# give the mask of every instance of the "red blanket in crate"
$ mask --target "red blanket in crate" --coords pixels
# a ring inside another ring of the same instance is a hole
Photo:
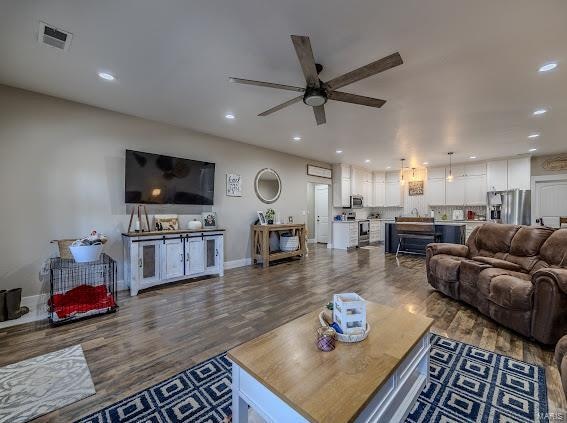
[[[52,300],[53,310],[61,320],[73,316],[78,313],[85,313],[96,310],[108,310],[116,305],[113,297],[105,285],[92,286],[86,285],[80,285],[62,294],[54,294]]]

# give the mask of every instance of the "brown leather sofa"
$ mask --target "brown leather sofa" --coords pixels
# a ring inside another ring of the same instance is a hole
[[[428,281],[434,288],[455,299],[468,303],[497,322],[521,334],[545,344],[555,344],[567,331],[567,229],[556,230],[545,227],[526,226],[486,223],[472,232],[465,245],[438,243],[428,244],[426,252],[427,274]]]

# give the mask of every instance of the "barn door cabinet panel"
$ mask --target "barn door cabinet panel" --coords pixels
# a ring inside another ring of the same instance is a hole
[[[224,230],[216,229],[214,230],[154,232],[134,233],[123,233],[123,241],[125,262],[124,267],[124,280],[128,287],[132,296],[137,295],[140,290],[167,283],[200,276],[211,275],[224,276]]]

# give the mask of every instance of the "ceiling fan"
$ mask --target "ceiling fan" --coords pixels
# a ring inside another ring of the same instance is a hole
[[[325,82],[320,80],[318,75],[322,71],[323,66],[315,62],[309,36],[290,35],[307,84],[305,88],[274,83],[237,78],[233,77],[229,78],[230,82],[267,87],[304,93],[303,94],[260,113],[258,116],[266,116],[302,100],[307,105],[313,107],[315,118],[318,125],[326,123],[326,119],[324,105],[329,99],[339,101],[356,104],[379,108],[385,104],[385,100],[348,93],[336,90],[345,86],[392,68],[403,63],[401,56],[398,52],[378,60]]]

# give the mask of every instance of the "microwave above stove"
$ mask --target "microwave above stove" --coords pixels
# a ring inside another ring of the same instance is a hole
[[[350,196],[350,208],[362,208],[363,206],[363,197],[358,195],[353,195],[355,196]]]

